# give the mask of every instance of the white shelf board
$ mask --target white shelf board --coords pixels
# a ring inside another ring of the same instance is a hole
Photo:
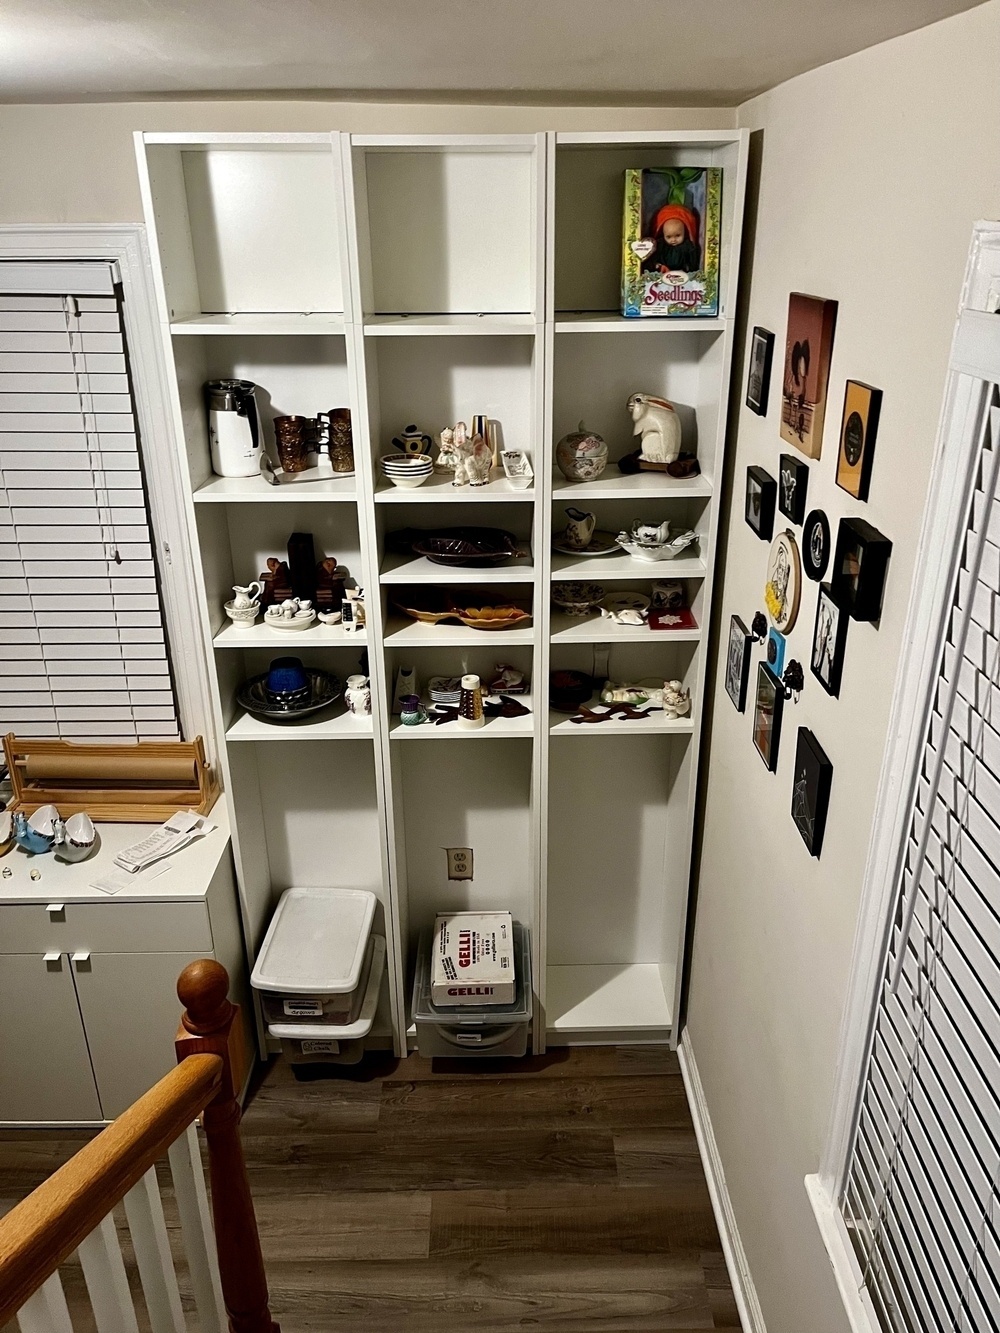
[[[650,630],[646,625],[634,626],[621,624],[596,614],[585,617],[572,617],[562,612],[553,611],[550,628],[550,639],[553,644],[564,645],[576,643],[606,643],[610,645],[623,642],[635,642],[668,644],[672,642],[697,642],[703,637],[701,628],[670,631]]]
[[[390,740],[428,739],[455,739],[468,740],[499,739],[513,737],[531,737],[533,733],[534,715],[530,712],[526,715],[514,718],[488,717],[483,727],[470,730],[459,729],[455,721],[439,725],[430,722],[416,726],[406,726],[395,716],[390,729]],[[517,696],[518,700],[531,710],[532,704],[530,696]],[[424,708],[430,707],[425,699]]]
[[[691,478],[673,478],[664,473],[644,471],[633,474],[621,474],[616,465],[611,464],[603,475],[593,482],[571,482],[558,472],[553,475],[552,502],[565,503],[578,500],[654,498],[683,499],[711,497],[713,488],[710,479],[701,474]]]
[[[195,491],[193,497],[195,503],[232,503],[319,502],[342,501],[354,503],[356,499],[355,478],[324,478],[316,481],[272,486],[260,475],[247,478],[227,478],[214,476]]]
[[[357,717],[343,709],[343,704],[331,706],[344,710],[330,714],[324,713],[318,718],[305,718],[295,722],[269,723],[244,712],[229,726],[226,732],[227,742],[255,741],[373,739],[373,724],[371,716]]]
[[[555,314],[555,333],[597,332],[602,333],[691,333],[715,333],[725,329],[727,320],[723,317],[664,317],[628,318],[610,311],[562,311]]]
[[[399,488],[381,479],[374,497],[377,504],[464,503],[534,501],[534,487],[520,488],[513,486],[500,470],[494,468],[489,482],[483,487],[459,486],[453,484],[451,474],[435,473],[418,488]]]
[[[652,562],[636,560],[623,551],[619,555],[588,557],[571,556],[553,552],[552,563],[552,579],[561,581],[574,580],[587,581],[664,579],[705,578],[706,566],[701,558],[678,557],[672,560]]]
[[[488,648],[492,645],[531,645],[534,641],[534,631],[530,626],[506,630],[492,631],[477,630],[453,621],[430,624],[393,616],[387,624],[384,640],[386,647],[407,649],[415,647],[466,647],[476,645]]]
[[[625,719],[619,716],[612,717],[608,722],[597,724],[571,722],[570,714],[549,710],[549,736],[567,736],[648,735],[652,734],[675,735],[688,735],[693,733],[695,724],[691,715],[680,718],[665,718],[662,709],[650,709],[647,716],[641,720]],[[601,706],[601,700],[595,695],[585,705],[592,709]]]
[[[671,1000],[665,995],[658,965],[653,963],[603,965],[584,964],[566,965],[548,965],[546,972],[546,1012],[548,1030],[555,1033],[615,1031],[628,1030],[667,1034],[672,1024]]]
[[[175,335],[258,335],[262,336],[345,335],[346,328],[343,314],[323,312],[311,313],[220,313],[195,315],[170,323],[170,332]]]
[[[364,336],[533,336],[540,325],[531,313],[478,314],[474,313],[407,314],[398,313],[369,315],[363,319]]]
[[[364,628],[351,632],[346,632],[341,624],[327,625],[317,621],[304,631],[283,631],[275,629],[258,620],[251,628],[238,628],[231,623],[226,624],[213,638],[214,647],[218,649],[242,649],[260,647],[275,649],[283,645],[290,651],[301,648],[363,645],[367,642]]]
[[[470,584],[524,582],[529,583],[534,581],[535,570],[530,556],[515,558],[496,568],[471,568],[451,567],[434,563],[426,557],[394,554],[384,557],[380,574],[380,583],[385,584]]]

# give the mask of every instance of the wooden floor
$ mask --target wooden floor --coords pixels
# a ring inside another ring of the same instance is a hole
[[[497,1333],[524,1329],[582,1333],[686,1333],[740,1329],[676,1060],[665,1050],[638,1047],[558,1050],[543,1058],[489,1063],[373,1057],[345,1078],[299,1083],[281,1061],[271,1066],[246,1109],[244,1138],[272,1297],[272,1311],[285,1333]],[[83,1136],[36,1131],[1,1136],[0,1199],[9,1205],[75,1149]],[[86,1304],[78,1271],[67,1270],[64,1277],[72,1305]]]

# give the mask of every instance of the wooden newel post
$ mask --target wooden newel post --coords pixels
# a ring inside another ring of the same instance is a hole
[[[208,1149],[212,1208],[222,1289],[231,1333],[279,1333],[278,1325],[271,1319],[268,1291],[258,1232],[239,1130],[241,1111],[238,1097],[247,1067],[238,1007],[228,1000],[229,976],[220,963],[204,958],[187,965],[177,982],[177,993],[185,1010],[175,1043],[178,1062],[190,1054],[209,1053],[221,1056],[224,1066],[219,1092],[205,1108],[203,1120]]]

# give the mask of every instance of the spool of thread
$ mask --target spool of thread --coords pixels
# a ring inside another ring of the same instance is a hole
[[[457,723],[458,729],[474,729],[485,725],[480,676],[473,674],[462,675]]]

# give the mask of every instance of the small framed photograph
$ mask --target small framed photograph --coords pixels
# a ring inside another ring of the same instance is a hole
[[[765,660],[772,673],[780,679],[784,669],[786,646],[786,638],[773,627],[768,630],[768,634],[765,643]]]
[[[831,578],[831,587],[837,602],[848,611],[852,619],[870,622],[878,619],[881,613],[885,577],[893,544],[864,519],[853,517],[840,520]]]
[[[800,293],[791,293],[789,300],[782,392],[782,406],[779,432],[782,439],[810,458],[820,459],[838,302]]]
[[[798,731],[792,790],[791,815],[810,854],[818,858],[821,852],[832,783],[832,765],[811,731],[801,726]]]
[[[742,713],[745,709],[751,657],[752,637],[740,617],[735,614],[731,617],[725,681],[726,690],[738,711]]]
[[[782,683],[762,661],[758,666],[753,725],[753,736],[754,744],[769,771],[776,771],[784,695]]]
[[[746,402],[747,407],[758,415],[765,416],[767,412],[774,343],[774,334],[759,326],[754,326],[750,348]]]
[[[801,524],[805,514],[809,472],[808,465],[789,454],[781,454],[779,461],[778,507],[794,524]]]
[[[828,583],[820,586],[811,653],[811,670],[827,693],[835,697],[839,696],[849,618],[847,611],[838,604]]]
[[[841,426],[836,479],[838,485],[859,501],[867,501],[882,399],[881,390],[853,380],[847,380]]]
[[[745,520],[760,539],[770,541],[772,537],[777,488],[774,478],[762,468],[755,466],[747,467],[745,505]]]
[[[825,575],[831,552],[831,537],[829,523],[824,512],[818,509],[813,511],[806,517],[803,530],[803,566],[806,574],[811,580],[819,582]]]

